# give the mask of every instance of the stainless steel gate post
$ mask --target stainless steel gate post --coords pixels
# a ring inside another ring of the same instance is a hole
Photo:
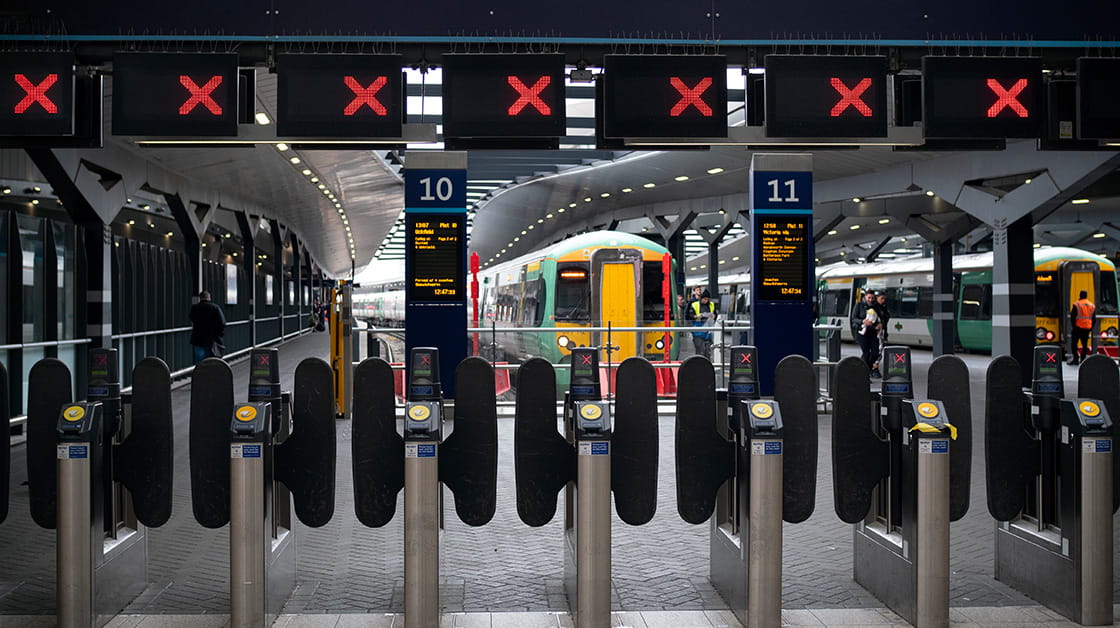
[[[63,409],[57,425],[57,498],[58,510],[56,526],[57,622],[61,628],[89,628],[95,621],[93,590],[93,543],[101,540],[104,533],[92,518],[93,482],[101,479],[99,448],[102,435],[101,403],[74,403]]]
[[[231,427],[230,468],[230,567],[231,624],[233,628],[261,628],[272,623],[267,618],[266,543],[270,543],[271,535],[266,530],[266,464],[271,464],[271,403],[253,403],[240,405],[235,412]]]

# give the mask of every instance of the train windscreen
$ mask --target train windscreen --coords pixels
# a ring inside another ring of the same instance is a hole
[[[590,323],[590,289],[589,270],[585,264],[565,264],[558,267],[557,272],[555,321]]]
[[[663,321],[665,304],[662,296],[664,275],[662,271],[662,261],[650,262],[643,262],[642,271],[642,320],[647,323]],[[672,310],[669,317],[673,316]]]
[[[1100,314],[1117,314],[1120,309],[1118,302],[1117,286],[1115,272],[1102,270],[1100,273],[1100,286],[1098,292],[1097,312]]]
[[[1061,298],[1058,283],[1055,279],[1056,273],[1051,271],[1036,273],[1035,311],[1035,315],[1039,317],[1058,318],[1062,316]]]

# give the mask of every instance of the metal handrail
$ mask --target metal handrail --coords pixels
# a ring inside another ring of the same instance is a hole
[[[467,333],[557,333],[602,332],[646,332],[653,333],[671,331],[688,331],[693,332],[699,329],[705,329],[711,331],[748,331],[753,329],[749,326],[658,326],[644,327],[550,327],[546,328],[530,327],[487,327],[467,328]]]
[[[88,338],[81,338],[79,339],[69,339],[50,341],[40,341],[28,343],[18,343],[14,344],[0,345],[0,350],[11,350],[32,348],[62,346],[86,344],[93,342]]]
[[[193,330],[189,325],[184,327],[170,328],[140,332],[136,332],[112,335],[111,339],[116,340],[120,340],[165,334],[183,332]]]

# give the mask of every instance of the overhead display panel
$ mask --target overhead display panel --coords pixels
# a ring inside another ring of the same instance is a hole
[[[566,135],[565,73],[564,55],[559,54],[477,54],[445,54],[443,58],[443,133],[446,138],[558,138]]]
[[[604,60],[604,136],[610,138],[727,138],[727,61],[724,55],[687,56],[673,55],[605,55]]]
[[[402,93],[402,60],[400,55],[300,54],[284,54],[277,57],[277,134],[282,137],[324,137],[397,138],[401,137],[404,112]]]
[[[75,133],[75,81],[74,74],[75,60],[73,54],[49,53],[5,53],[0,56],[0,136],[68,136]]]
[[[1037,138],[1045,118],[1041,58],[986,57],[923,57],[923,117],[924,135],[928,138]]]
[[[1120,59],[1112,58],[1078,58],[1077,63],[1077,131],[1078,139],[1120,139]]]
[[[113,59],[113,135],[181,137],[204,136],[236,136],[238,116],[238,58],[237,54],[134,53],[115,53]]]
[[[768,137],[858,138],[865,137],[886,137],[888,132],[886,89],[887,60],[881,56],[815,56],[769,55],[765,57],[766,133]]]

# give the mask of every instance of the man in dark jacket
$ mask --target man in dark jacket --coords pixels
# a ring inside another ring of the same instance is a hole
[[[853,309],[850,319],[851,330],[855,339],[861,348],[861,357],[870,371],[877,360],[879,338],[878,340],[877,315],[869,318],[868,310],[874,310],[875,305],[875,297],[873,291],[868,290],[864,292],[864,299],[857,303]]]
[[[879,367],[879,361],[889,340],[889,335],[888,326],[891,316],[889,309],[886,302],[886,294],[883,290],[876,293],[875,307],[879,320],[879,333],[878,356],[872,370],[871,377],[881,377],[881,373]]]
[[[190,340],[194,350],[194,363],[196,364],[208,357],[221,357],[220,349],[225,327],[225,321],[223,313],[220,307],[211,301],[211,297],[209,291],[201,291],[199,295],[199,302],[193,305],[190,312],[190,319],[192,323],[192,330]]]

